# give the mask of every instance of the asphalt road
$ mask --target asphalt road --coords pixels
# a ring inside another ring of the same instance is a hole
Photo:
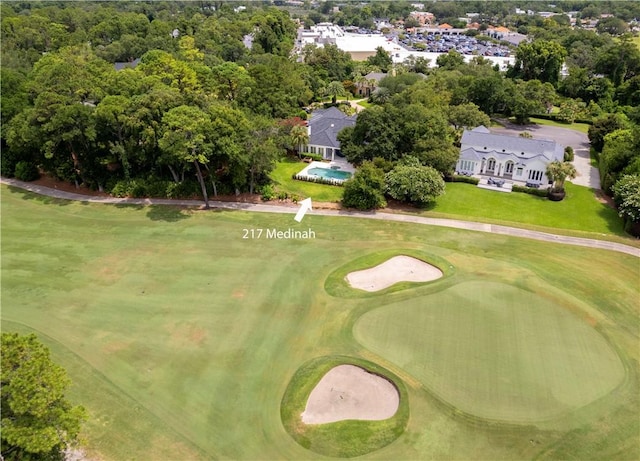
[[[452,219],[431,218],[420,216],[379,212],[362,212],[343,210],[330,210],[322,209],[307,212],[308,214],[330,216],[383,220],[461,229],[530,239],[559,244],[572,245],[618,252],[628,254],[640,258],[640,248],[615,242],[567,236],[505,226]],[[200,207],[204,205],[203,201],[197,200],[145,199],[102,197],[89,196],[57,190],[29,183],[7,178],[0,178],[0,183],[5,184],[39,194],[61,199],[95,203],[146,205],[170,205]],[[252,212],[283,213],[295,215],[298,210],[297,206],[258,204],[232,202],[210,201],[210,206],[215,209],[239,210]]]

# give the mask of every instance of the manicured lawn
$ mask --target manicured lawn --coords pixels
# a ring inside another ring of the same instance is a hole
[[[232,211],[191,211],[174,208],[102,205],[51,200],[4,186],[0,187],[1,223],[2,331],[35,331],[74,380],[69,398],[84,405],[90,413],[83,436],[91,459],[169,459],[300,460],[325,458],[299,444],[286,431],[281,414],[284,394],[299,369],[319,357],[347,356],[372,363],[401,380],[406,387],[409,417],[405,431],[398,439],[362,459],[640,459],[640,382],[639,259],[623,254],[480,233],[403,223],[308,215],[299,225],[292,216]],[[446,266],[446,278],[376,294],[325,290],[328,278],[341,268],[405,251]],[[317,234],[314,240],[245,239],[245,229],[289,229],[311,229]],[[486,420],[488,406],[476,401],[483,388],[500,415],[514,424]],[[351,436],[375,438],[374,425],[348,425]],[[486,386],[515,392],[502,398]],[[328,433],[312,442],[336,441]],[[510,414],[508,402],[521,402]],[[528,396],[541,407],[523,401]],[[505,371],[493,377],[491,370]]]
[[[287,158],[279,162],[270,176],[274,182],[277,190],[285,191],[290,195],[294,194],[301,199],[311,197],[313,201],[326,202],[339,202],[342,198],[343,188],[340,186],[336,186],[300,181],[292,179],[293,175],[298,173],[308,165],[301,161]]]
[[[374,105],[375,104],[369,103],[367,98],[366,98],[355,101],[359,104],[359,105],[365,108],[368,108]]]
[[[584,406],[609,393],[625,378],[624,366],[614,351],[600,334],[557,304],[544,297],[544,293],[533,293],[506,284],[475,281],[460,283],[438,293],[389,305],[365,314],[356,323],[355,336],[364,346],[405,369],[425,383],[447,403],[472,415],[492,420],[529,422],[550,419]]]
[[[446,183],[446,194],[439,197],[434,205],[430,207],[428,213],[452,217],[499,221],[503,223],[514,223],[602,234],[610,234],[625,236],[622,221],[615,210],[605,204],[598,202],[592,190],[586,187],[566,183],[567,196],[562,202],[553,202],[548,199],[522,193],[503,193],[486,190],[464,183]]]
[[[550,126],[554,126],[563,128],[572,129],[584,133],[588,133],[589,124],[581,123],[574,123],[570,124],[562,123],[550,120],[536,118],[532,117],[530,121],[535,124]]]

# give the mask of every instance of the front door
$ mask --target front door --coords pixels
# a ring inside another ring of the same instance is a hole
[[[513,175],[514,163],[511,161],[507,161],[505,165],[505,169],[504,174],[506,176],[511,176]]]
[[[496,162],[495,159],[491,158],[488,160],[487,167],[487,172],[493,174],[495,171]]]

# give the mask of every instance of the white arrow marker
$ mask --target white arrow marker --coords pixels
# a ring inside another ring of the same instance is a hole
[[[300,202],[300,208],[294,218],[295,221],[300,222],[301,222],[305,214],[308,210],[312,210],[312,203],[311,198],[306,198]]]

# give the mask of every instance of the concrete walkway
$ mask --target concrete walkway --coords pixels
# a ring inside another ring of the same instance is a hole
[[[451,219],[432,218],[405,214],[398,214],[379,212],[362,212],[342,210],[322,210],[307,212],[312,215],[347,217],[401,222],[452,228],[524,238],[548,242],[614,251],[631,255],[640,258],[640,248],[615,242],[559,235],[549,233],[498,225]],[[205,202],[198,200],[148,199],[101,197],[96,197],[67,192],[16,180],[7,178],[0,178],[0,183],[16,187],[39,194],[61,199],[72,200],[95,203],[144,205],[170,205],[198,207],[202,207]],[[212,208],[258,212],[295,214],[298,210],[298,206],[260,204],[214,201],[209,202]]]

